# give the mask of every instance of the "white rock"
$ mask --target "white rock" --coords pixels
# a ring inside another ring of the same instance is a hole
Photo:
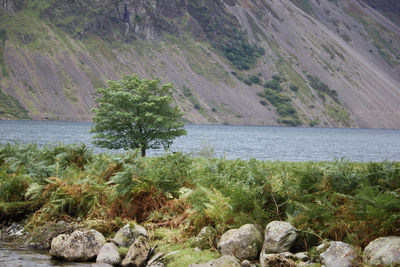
[[[121,258],[118,252],[118,247],[113,243],[107,243],[103,245],[103,246],[100,250],[98,255],[96,259],[96,262],[107,263],[112,265],[116,265],[120,263],[121,262]]]
[[[253,260],[257,259],[261,250],[263,242],[263,235],[262,230],[259,226],[252,224],[247,224],[237,229],[233,229],[228,231],[222,235],[220,240],[218,244],[218,249],[222,255],[232,255],[239,259],[244,260],[244,259]]]
[[[329,248],[323,253],[320,256],[322,263],[326,265],[326,267],[349,267],[354,266],[354,260],[356,259],[356,255],[354,250],[352,246],[346,243],[338,241],[333,241],[335,242],[331,242]]]
[[[389,236],[387,237],[381,237],[376,239],[368,244],[363,253],[363,258],[365,262],[371,265],[400,265],[400,236]]]
[[[147,230],[143,227],[137,224],[127,224],[118,231],[115,236],[113,240],[113,242],[117,244],[120,247],[125,247],[129,248],[139,236],[144,236],[142,237],[148,238],[148,234]]]
[[[295,241],[297,237],[297,229],[288,222],[280,221],[274,221],[269,223],[266,227],[265,231],[265,235],[262,253],[266,254],[279,253],[285,252],[289,251]]]
[[[75,231],[69,235],[63,234],[58,236],[52,240],[50,253],[53,257],[60,258],[67,261],[88,261],[94,259],[98,254],[103,245],[106,243],[104,236],[100,233],[94,230],[87,231]]]

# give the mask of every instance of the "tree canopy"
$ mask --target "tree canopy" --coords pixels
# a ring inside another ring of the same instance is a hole
[[[132,74],[131,76],[125,75],[118,81],[107,81],[107,88],[100,88],[96,91],[101,95],[96,100],[98,107],[93,109],[95,113],[93,118],[94,126],[90,131],[96,134],[93,136],[95,145],[111,149],[117,149],[121,148],[128,149],[141,149],[142,156],[145,156],[146,150],[150,148],[154,149],[162,147],[167,148],[172,144],[173,139],[186,134],[183,121],[183,114],[179,108],[171,105],[173,101],[172,95],[170,89],[174,86],[170,83],[160,86],[160,81],[151,79],[141,79],[137,74]]]

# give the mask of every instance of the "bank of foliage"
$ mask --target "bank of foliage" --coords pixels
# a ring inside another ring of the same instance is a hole
[[[247,223],[255,223],[264,226],[272,220],[288,220],[301,230],[304,239],[300,246],[310,247],[323,239],[341,240],[363,247],[378,236],[400,235],[400,162],[356,163],[347,161],[294,163],[260,161],[256,160],[229,160],[222,158],[200,158],[181,153],[169,154],[157,157],[142,158],[137,150],[122,154],[95,154],[83,145],[57,145],[40,148],[35,145],[0,145],[0,208],[3,215],[15,211],[3,207],[25,203],[32,208],[23,210],[29,214],[29,227],[33,228],[55,220],[76,221],[100,220],[106,222],[116,222],[127,219],[147,224],[180,228],[185,235],[195,235],[204,225],[213,225],[221,233],[226,230]]]
[[[292,126],[296,126],[301,125],[301,121],[299,117],[298,113],[295,107],[293,106],[291,98],[287,95],[283,93],[283,88],[280,84],[284,81],[282,77],[278,75],[274,75],[271,80],[267,81],[264,85],[264,90],[258,93],[259,96],[264,98],[268,100],[276,109],[277,113],[279,116],[278,122],[285,125]]]

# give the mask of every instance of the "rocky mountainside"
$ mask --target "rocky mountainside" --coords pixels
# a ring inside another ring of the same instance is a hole
[[[170,81],[174,83],[174,96],[177,103],[185,112],[188,123],[207,123],[341,127],[400,128],[400,8],[397,0],[216,0],[212,1],[166,0],[104,0],[78,1],[56,0],[0,0],[0,118],[23,119],[90,120],[92,115],[90,111],[95,105],[95,88],[104,86],[106,80],[120,78],[122,74],[137,73],[141,76],[160,78],[163,82]]]

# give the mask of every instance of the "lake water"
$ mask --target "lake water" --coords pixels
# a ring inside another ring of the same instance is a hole
[[[384,160],[395,161],[400,161],[400,130],[366,129],[297,128],[285,127],[226,126],[222,125],[185,125],[188,135],[175,140],[170,150],[196,154],[200,150],[207,144],[215,149],[215,157],[225,157],[229,159],[239,158],[244,159],[254,158],[262,160],[283,161],[328,161],[344,157],[354,161],[380,161]],[[0,143],[15,142],[26,143],[33,142],[41,145],[62,142],[68,144],[82,142],[93,148],[89,131],[92,124],[85,122],[24,121],[18,121],[0,120]],[[147,155],[152,156],[162,154],[164,150],[149,150]],[[95,148],[96,153],[105,150]]]
[[[89,263],[69,263],[58,261],[53,260],[49,254],[48,251],[23,248],[10,242],[0,241],[0,267],[33,267],[31,266],[39,267],[49,267],[53,266],[72,267],[88,267],[92,265]]]

